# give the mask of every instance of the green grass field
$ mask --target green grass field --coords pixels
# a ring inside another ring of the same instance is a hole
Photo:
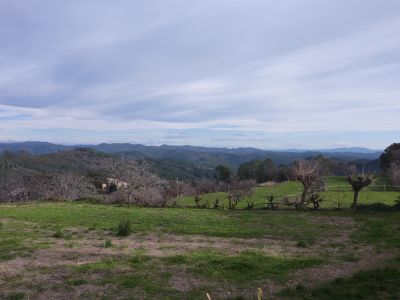
[[[350,186],[347,182],[345,177],[337,177],[333,176],[323,178],[329,190],[320,193],[323,199],[321,204],[321,208],[349,208],[353,200],[353,193]],[[360,192],[359,199],[359,204],[369,204],[378,202],[393,205],[400,196],[400,189],[397,191],[390,190],[390,185],[382,179],[377,179],[371,186],[364,189]],[[272,195],[278,200],[286,196],[301,193],[302,187],[299,182],[290,181],[271,187],[257,187],[253,196],[249,200],[253,201],[260,209],[266,202],[267,196]],[[228,207],[227,200],[227,193],[221,192],[202,195],[202,204],[209,202],[210,206],[214,205],[215,199],[219,199],[222,205],[226,208]],[[194,197],[184,197],[178,201],[178,205],[193,207],[195,206]],[[239,208],[245,208],[247,205],[245,200],[236,207]]]
[[[224,210],[185,208],[146,208],[77,202],[37,202],[20,205],[0,204],[0,299],[206,299],[206,292],[214,299],[257,299],[257,289],[261,288],[265,299],[399,299],[400,293],[400,212],[357,211],[345,210],[300,211],[292,210]],[[288,183],[267,189],[283,195],[296,190],[296,183]],[[120,222],[130,220],[132,234],[124,237],[117,235]],[[257,195],[261,198],[266,188],[258,188]],[[339,182],[336,177],[330,182]]]

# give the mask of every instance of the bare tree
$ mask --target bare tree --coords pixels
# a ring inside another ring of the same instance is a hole
[[[164,186],[160,178],[155,174],[149,171],[149,165],[144,162],[130,160],[116,159],[110,162],[109,171],[115,179],[128,183],[119,190],[127,195],[127,202],[147,206],[153,206],[162,207],[166,205],[166,199],[164,191]]]
[[[96,189],[94,185],[84,176],[79,176],[72,173],[67,173],[65,174],[56,175],[52,178],[51,182],[42,189],[43,197],[45,199],[54,199],[75,200],[83,197],[87,197],[95,195]]]
[[[3,201],[7,202],[9,201],[14,202],[18,202],[25,201],[29,199],[27,190],[23,181],[22,178],[15,176],[1,176],[0,181],[0,199]]]
[[[238,203],[242,201],[247,198],[251,197],[254,193],[254,187],[257,183],[253,180],[248,180],[244,181],[235,181],[231,183],[230,189],[228,193],[228,206],[230,209],[234,209]],[[252,208],[253,207],[253,203],[252,202],[248,202],[248,208]]]
[[[372,183],[373,175],[373,173],[365,172],[364,171],[360,174],[354,174],[348,175],[347,180],[352,187],[352,188],[354,192],[354,196],[353,200],[352,207],[353,208],[357,207],[358,203],[358,196],[360,191],[364,188],[368,186]]]
[[[301,160],[297,161],[293,168],[293,172],[297,180],[301,182],[303,186],[303,190],[300,201],[300,205],[304,204],[307,200],[307,196],[313,191],[313,187],[321,180],[322,170],[320,160],[316,159],[309,160]]]

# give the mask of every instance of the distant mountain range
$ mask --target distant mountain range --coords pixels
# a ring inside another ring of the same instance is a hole
[[[16,152],[27,152],[33,156],[20,155],[16,157],[14,163],[30,170],[44,172],[53,172],[59,169],[66,170],[82,169],[90,173],[92,160],[101,159],[103,153],[128,159],[135,159],[146,160],[150,162],[153,170],[163,178],[172,179],[178,178],[189,181],[201,178],[214,178],[214,167],[220,164],[225,165],[234,170],[241,164],[255,160],[271,159],[276,166],[283,165],[288,165],[298,159],[303,159],[320,155],[330,159],[338,164],[344,164],[351,163],[356,165],[360,168],[366,167],[374,169],[379,168],[379,157],[381,152],[363,148],[340,148],[324,150],[311,150],[307,151],[294,149],[274,151],[251,148],[217,148],[205,147],[160,145],[162,146],[148,146],[137,144],[122,143],[116,144],[80,145],[69,146],[53,144],[44,142],[22,142],[20,143],[0,143],[0,153],[5,151]],[[81,151],[85,149],[95,150],[98,155],[92,156],[91,152]],[[89,162],[85,164],[79,157],[86,157]]]
[[[346,148],[336,148],[326,149],[310,150],[307,151],[314,151],[322,153],[360,153],[369,154],[380,153],[383,151],[377,150],[373,150],[368,148],[358,147],[350,147]],[[303,152],[306,150],[293,149],[289,149],[286,151],[291,152]]]
[[[188,146],[173,146],[169,145],[153,146],[147,146],[139,144],[119,143],[92,145],[80,145],[68,146],[42,142],[21,142],[19,143],[0,143],[0,152],[9,151],[25,151],[35,155],[45,154],[75,149],[76,148],[88,148],[107,153],[130,158],[137,158],[141,159],[145,158],[161,160],[170,160],[190,162],[203,167],[213,167],[219,164],[223,164],[235,168],[241,163],[257,159],[263,159],[270,158],[277,164],[289,164],[295,160],[318,155],[322,155],[326,157],[339,159],[347,161],[358,160],[373,160],[378,158],[382,151],[378,151],[359,147],[312,150],[299,150],[295,149],[283,150],[264,150],[253,148],[219,148]]]

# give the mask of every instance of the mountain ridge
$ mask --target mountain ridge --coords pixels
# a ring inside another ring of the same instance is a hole
[[[178,149],[205,152],[213,151],[227,153],[242,153],[240,154],[275,152],[298,153],[362,153],[367,154],[380,153],[383,151],[381,150],[370,149],[365,147],[349,147],[333,148],[311,149],[299,149],[295,148],[281,149],[263,149],[251,147],[210,147],[186,145],[171,145],[163,144],[158,146],[128,143],[111,143],[89,144],[81,144],[71,145],[57,144],[48,142],[36,141],[26,141],[22,142],[0,142],[0,152],[9,151],[26,151],[31,153],[43,151],[49,153],[59,150],[65,150],[77,148],[90,148],[105,152],[120,152],[133,151],[138,148],[157,149],[163,149],[174,150]]]

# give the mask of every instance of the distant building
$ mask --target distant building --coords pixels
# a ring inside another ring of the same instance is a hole
[[[105,183],[102,183],[101,188],[102,186],[102,190],[110,192],[114,192],[120,189],[120,188],[124,188],[127,187],[128,183],[114,178],[106,178]]]

